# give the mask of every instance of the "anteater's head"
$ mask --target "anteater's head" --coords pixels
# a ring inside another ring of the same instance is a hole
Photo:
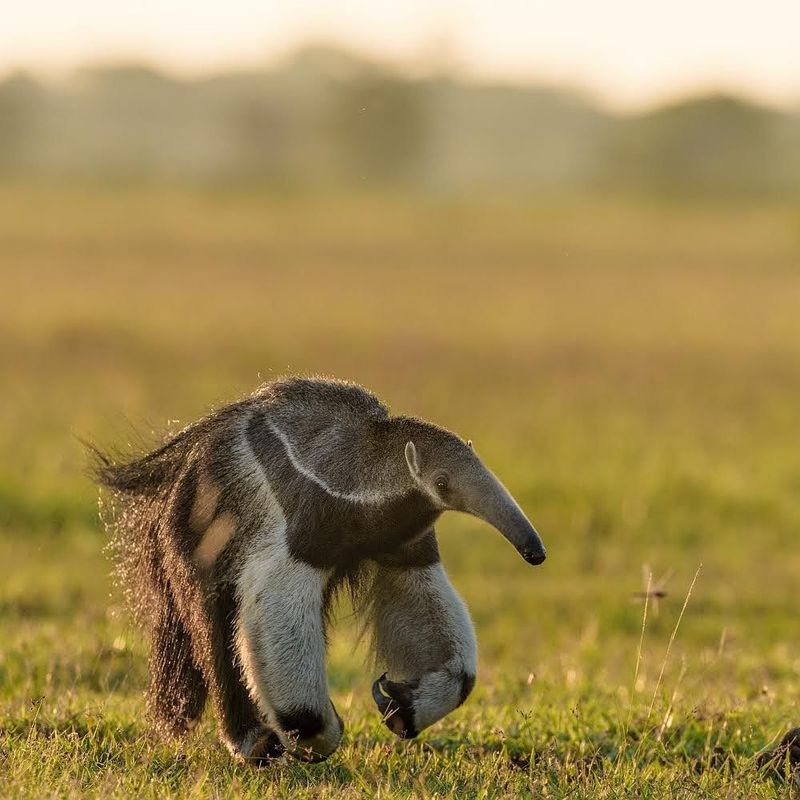
[[[540,565],[546,558],[545,548],[537,532],[513,497],[497,478],[481,461],[470,442],[461,440],[458,436],[435,426],[422,423],[408,428],[410,435],[405,445],[405,459],[413,481],[440,509],[466,512],[487,522],[501,533],[517,550],[529,564]]]

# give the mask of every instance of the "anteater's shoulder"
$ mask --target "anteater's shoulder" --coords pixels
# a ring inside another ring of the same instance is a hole
[[[318,377],[301,377],[293,376],[275,380],[261,387],[254,395],[254,399],[265,408],[279,415],[288,412],[292,415],[300,414],[318,418],[345,417],[358,418],[362,417],[383,418],[388,417],[388,410],[374,394],[358,384],[330,378]]]

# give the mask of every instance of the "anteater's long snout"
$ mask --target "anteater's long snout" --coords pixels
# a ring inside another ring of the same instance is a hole
[[[527,563],[534,565],[541,565],[546,559],[546,551],[539,536],[534,530],[535,537],[537,541],[537,544],[532,543],[527,549],[519,551]]]
[[[538,533],[514,500],[512,496],[506,492],[508,499],[513,506],[508,512],[495,522],[490,522],[517,550],[526,562],[533,565],[542,564],[546,558],[546,549]]]
[[[526,562],[537,566],[546,560],[546,550],[539,535],[513,497],[494,475],[484,467],[481,475],[476,479],[474,491],[470,493],[468,510],[494,527],[514,546]]]

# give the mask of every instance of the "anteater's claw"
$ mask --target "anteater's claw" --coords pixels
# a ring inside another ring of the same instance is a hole
[[[414,738],[417,734],[413,721],[413,702],[412,691],[415,687],[415,682],[395,682],[387,679],[387,674],[385,673],[373,683],[372,690],[373,699],[382,715],[384,724],[394,733],[401,738],[408,739]]]
[[[382,689],[383,684],[386,679],[387,672],[385,673],[375,680],[372,686],[372,694],[374,701],[383,715],[387,716],[390,710],[391,700],[389,697],[383,694]]]

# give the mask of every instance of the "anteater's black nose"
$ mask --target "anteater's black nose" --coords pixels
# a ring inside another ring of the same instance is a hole
[[[540,565],[545,561],[546,557],[546,553],[539,551],[525,551],[527,552],[522,552],[522,556],[527,563],[534,565]]]

